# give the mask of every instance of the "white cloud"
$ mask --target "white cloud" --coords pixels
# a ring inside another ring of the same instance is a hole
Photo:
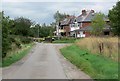
[[[23,16],[31,19],[35,21],[41,23],[45,23],[43,22],[49,23],[53,22],[53,17],[54,13],[58,10],[62,13],[65,13],[73,15],[75,14],[76,16],[80,15],[82,9],[86,9],[89,10],[93,9],[98,12],[100,11],[106,14],[107,14],[109,9],[112,8],[113,4],[117,3],[115,2],[72,2],[74,3],[70,2],[57,2],[59,3],[55,2],[46,2],[48,3],[44,2],[3,2],[3,9],[5,12],[5,14],[13,18],[20,16]]]

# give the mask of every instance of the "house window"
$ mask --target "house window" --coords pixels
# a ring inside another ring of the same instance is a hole
[[[83,31],[83,34],[85,34],[85,31]]]
[[[77,25],[79,24],[75,23],[75,27],[79,26]]]
[[[63,25],[61,28],[62,29],[64,29]]]
[[[74,23],[73,25],[72,23],[72,27],[75,27]]]

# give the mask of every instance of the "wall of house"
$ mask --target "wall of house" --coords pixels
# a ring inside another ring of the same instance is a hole
[[[83,24],[82,22],[82,27],[90,26],[91,24],[91,22],[84,22]]]
[[[79,27],[72,27],[71,26],[70,31],[73,31],[79,29]]]
[[[70,31],[73,31],[79,29],[79,23],[76,22],[75,24],[71,24],[69,25],[70,27]]]
[[[64,27],[64,28],[66,32],[66,36],[69,36],[70,35],[69,31],[70,33],[70,29],[69,25],[65,26]]]
[[[85,32],[85,37],[89,37],[90,36],[90,32],[88,31]]]
[[[80,37],[85,37],[85,35],[84,31],[77,31],[76,34],[78,35],[75,35],[79,38]]]

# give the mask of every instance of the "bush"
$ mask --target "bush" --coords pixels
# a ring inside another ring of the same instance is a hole
[[[2,45],[2,58],[4,58],[7,54],[7,53],[11,48],[11,42],[9,38],[2,38],[2,42],[3,40]]]
[[[32,39],[27,37],[20,37],[20,40],[23,44],[27,44],[32,42]]]
[[[14,44],[18,47],[16,48],[21,48],[21,42],[19,36],[12,35],[8,36],[10,37],[10,41],[13,43],[16,43]],[[12,47],[11,46],[11,48],[12,48]]]

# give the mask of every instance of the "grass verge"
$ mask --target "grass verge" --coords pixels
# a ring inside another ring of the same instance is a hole
[[[73,43],[77,40],[74,38],[61,38],[61,39],[53,41],[52,43]]]
[[[100,55],[95,54],[91,54],[89,51],[81,49],[76,45],[70,45],[72,46],[65,47],[61,49],[60,50],[64,57],[68,59],[69,61],[75,65],[80,69],[86,73],[94,79],[118,79],[118,63],[109,59],[109,58],[104,57]]]
[[[27,53],[28,55],[29,50],[30,51],[34,44],[32,43],[33,44],[28,44],[24,45],[24,47],[16,53],[11,55],[12,56],[7,57],[4,59],[3,59],[2,63],[2,67],[5,67],[10,65],[18,61],[23,58]]]

